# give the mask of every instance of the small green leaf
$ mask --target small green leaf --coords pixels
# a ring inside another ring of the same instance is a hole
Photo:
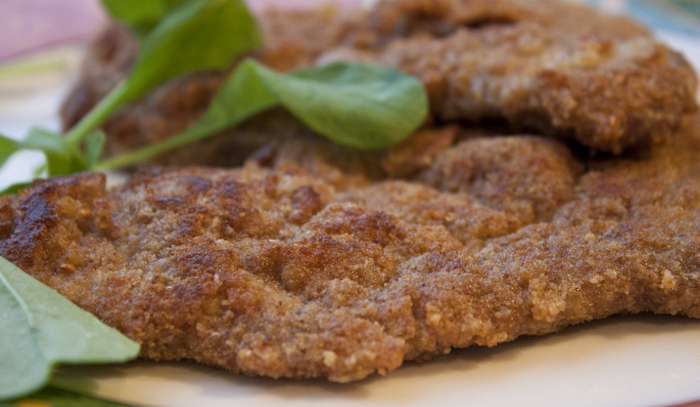
[[[0,135],[0,167],[5,164],[6,161],[17,151],[21,149],[17,142],[11,138]]]
[[[33,394],[14,400],[6,402],[0,402],[0,407],[9,407],[42,406],[44,405],[54,407],[127,407],[125,405],[91,397],[51,387],[47,387]]]
[[[259,75],[259,70],[264,68],[258,63],[252,60],[246,60],[238,66],[215,95],[200,122],[196,126],[213,126],[223,129],[234,126],[251,117],[280,103],[279,99],[270,89],[263,76]]]
[[[46,158],[46,163],[45,168],[48,168],[48,176],[65,175],[86,170],[86,160],[82,153],[71,144],[63,137],[57,134],[40,129],[34,128],[30,132],[25,140],[17,141],[0,135],[0,167],[4,165],[11,155],[18,150],[29,150],[42,151]],[[25,187],[30,183],[22,183],[13,185],[0,192],[0,196],[16,193],[20,189]],[[95,146],[87,146],[94,155],[95,148],[101,148],[97,139],[92,142]]]
[[[86,170],[86,163],[82,154],[61,135],[49,132],[41,129],[33,128],[25,140],[20,142],[20,146],[25,149],[42,151],[47,158],[48,176],[66,175]]]
[[[4,189],[5,190],[0,191],[0,196],[11,195],[17,194],[19,191],[31,185],[31,182],[22,182],[24,183],[19,183],[13,184]]]
[[[288,74],[278,73],[252,60],[246,60],[238,67],[215,96],[209,108],[197,126],[206,126],[222,130],[237,124],[262,111],[279,104],[283,105],[311,128],[335,142],[363,149],[378,149],[387,147],[407,137],[421,125],[428,112],[427,94],[419,80],[394,69],[365,64],[340,62],[324,66],[301,70]]]
[[[102,0],[103,5],[108,11],[112,17],[127,24],[136,35],[142,37],[148,34],[159,22],[166,14],[187,0],[153,0],[149,1],[137,0]]]
[[[91,171],[99,159],[102,153],[105,144],[106,136],[102,130],[98,130],[91,133],[86,137],[85,144],[85,171]]]
[[[60,363],[109,363],[122,362],[135,358],[139,350],[139,346],[115,330],[105,325],[92,315],[84,311],[50,288],[37,281],[5,259],[0,257],[0,350],[0,400],[23,396],[41,388],[47,383],[54,366]]]

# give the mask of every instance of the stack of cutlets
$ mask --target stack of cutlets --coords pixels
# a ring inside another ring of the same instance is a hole
[[[522,335],[540,335],[613,314],[649,312],[700,318],[700,118],[694,114],[697,77],[685,59],[629,20],[604,16],[585,8],[557,2],[506,0],[398,0],[381,2],[374,11],[349,13],[326,8],[313,12],[268,11],[261,20],[268,45],[251,56],[276,69],[285,70],[337,60],[363,61],[395,67],[420,78],[429,94],[432,113],[422,129],[403,142],[385,151],[366,152],[330,143],[281,110],[273,110],[237,128],[159,158],[155,164],[190,164],[202,167],[156,167],[139,170],[122,185],[108,190],[101,174],[85,174],[37,182],[18,196],[0,198],[0,254],[142,345],[142,357],[158,360],[188,359],[245,374],[297,378],[324,377],[341,383],[396,369],[406,360],[424,360],[459,347],[500,344]],[[227,72],[200,72],[171,81],[143,99],[123,108],[106,125],[110,155],[162,140],[196,122]],[[68,129],[128,73],[139,45],[123,26],[113,25],[92,43],[81,78],[62,110]]]

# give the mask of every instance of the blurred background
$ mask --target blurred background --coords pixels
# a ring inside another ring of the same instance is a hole
[[[6,63],[10,60],[40,49],[68,42],[84,40],[99,29],[105,18],[98,0],[0,0],[0,63]],[[700,38],[700,0],[578,0],[577,2],[587,2],[607,12],[618,14],[628,13],[655,29],[683,36]],[[329,0],[249,0],[250,7],[256,10],[272,5],[297,8],[313,7]],[[334,0],[344,6],[369,5],[373,0]]]
[[[97,31],[106,18],[98,0],[0,0],[0,59],[0,63],[5,62],[30,52],[50,46],[67,42],[83,40]],[[254,11],[273,5],[294,8],[303,8],[314,7],[329,0],[251,0],[247,2]],[[359,4],[362,0],[333,0],[338,3],[350,6]]]

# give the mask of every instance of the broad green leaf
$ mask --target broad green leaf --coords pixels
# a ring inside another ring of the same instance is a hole
[[[397,70],[368,64],[340,62],[324,66],[301,70],[288,74],[278,73],[252,60],[247,60],[240,64],[216,95],[199,125],[224,128],[233,126],[256,114],[280,103],[310,127],[335,142],[363,149],[377,149],[384,148],[407,137],[424,121],[428,111],[428,103],[425,91],[420,81]]]
[[[60,363],[109,363],[122,362],[135,358],[139,350],[139,346],[115,330],[105,325],[92,315],[84,311],[50,288],[37,281],[5,259],[0,257],[0,350],[0,400],[16,398],[40,389],[47,383],[54,366]]]
[[[125,405],[95,398],[51,387],[47,387],[35,393],[12,401],[0,402],[0,407],[28,407],[32,406],[37,407],[43,406],[50,407],[120,407]]]
[[[418,80],[395,69],[359,63],[338,62],[321,67],[302,70],[286,75],[275,72],[260,65],[256,65],[256,72],[284,106],[313,129],[337,143],[363,149],[379,149],[387,147],[409,136],[424,120],[428,112],[427,96],[422,85]]]
[[[270,89],[264,77],[258,74],[260,69],[268,70],[254,60],[246,60],[240,64],[216,93],[203,117],[197,126],[213,126],[223,129],[234,126],[251,117],[280,103],[279,99]]]
[[[106,136],[104,132],[100,130],[91,133],[86,137],[85,142],[85,171],[91,171],[99,159],[102,153],[105,144]]]
[[[142,37],[148,34],[159,22],[166,14],[187,0],[152,0],[148,1],[140,0],[102,0],[103,5],[108,11],[112,17],[127,24],[136,35]]]
[[[156,86],[173,77],[188,72],[210,69],[220,69],[230,66],[236,57],[261,45],[262,39],[255,21],[242,0],[192,0],[180,3],[178,7],[174,7],[176,0],[164,0],[162,4],[167,12],[147,35],[142,38],[139,53],[129,76],[125,81],[118,85],[87,114],[66,136],[74,144],[78,143],[92,130],[98,127],[117,109],[124,104],[140,97]],[[160,14],[156,6],[144,6],[134,15],[128,17],[136,20]],[[117,11],[123,16],[127,14],[121,8]],[[128,3],[135,3],[135,0],[129,0]]]

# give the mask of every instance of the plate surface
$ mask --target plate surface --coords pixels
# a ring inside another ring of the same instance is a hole
[[[611,318],[570,328],[557,334],[525,338],[492,348],[471,348],[454,351],[450,354],[422,364],[409,363],[384,377],[375,376],[357,383],[335,384],[318,380],[298,381],[233,376],[226,372],[192,364],[140,362],[104,367],[62,367],[57,384],[64,388],[89,392],[104,398],[136,405],[165,407],[218,406],[252,407],[309,406],[348,407],[355,406],[450,406],[465,405],[490,407],[555,406],[589,407],[660,406],[700,399],[700,322],[680,317],[656,316],[632,316]]]

